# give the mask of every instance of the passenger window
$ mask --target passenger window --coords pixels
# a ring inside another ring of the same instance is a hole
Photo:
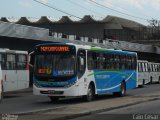
[[[126,56],[122,55],[124,56],[121,56],[121,69],[124,70],[126,69],[126,64],[125,66],[126,62]]]
[[[27,65],[27,56],[25,55],[17,55],[17,69],[20,70],[25,70]]]
[[[88,52],[88,56],[87,54],[88,58],[87,62],[88,64],[88,70],[90,70],[94,69],[94,65],[93,54],[92,52]]]
[[[148,72],[148,65],[149,64],[145,63],[146,72]]]
[[[7,54],[7,61],[6,66],[7,70],[15,70],[16,69],[16,65],[15,56],[14,54]]]
[[[138,71],[141,72],[142,72],[141,63],[138,63]]]
[[[0,55],[0,59],[1,69],[4,70],[6,69],[5,58],[5,54],[1,53]]]
[[[144,63],[140,63],[142,64],[142,72],[144,72]]]
[[[85,72],[86,66],[86,51],[84,50],[79,50],[77,55],[78,63],[77,61],[78,66],[77,64],[78,68],[78,71],[77,69],[78,74],[78,78],[81,78]]]

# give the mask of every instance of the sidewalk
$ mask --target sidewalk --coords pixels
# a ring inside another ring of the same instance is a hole
[[[132,96],[120,97],[108,99],[98,100],[99,101],[88,102],[71,105],[69,105],[63,108],[61,108],[54,110],[44,112],[34,113],[19,116],[19,120],[62,120],[74,118],[78,117],[95,113],[112,110],[137,104],[151,101],[158,100],[160,99],[160,92],[156,92],[158,93],[151,94],[147,96]]]

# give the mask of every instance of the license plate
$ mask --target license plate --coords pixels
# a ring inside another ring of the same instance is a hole
[[[54,90],[50,90],[49,89],[48,94],[54,94],[56,92]]]

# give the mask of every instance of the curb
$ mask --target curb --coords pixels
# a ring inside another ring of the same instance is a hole
[[[49,112],[53,110],[57,110],[61,109],[66,108],[66,106],[62,106],[60,107],[50,108],[46,109],[42,109],[34,111],[24,112],[19,113],[16,115],[23,115],[21,116],[26,115],[32,115],[40,113]]]
[[[135,105],[148,102],[153,101],[160,100],[160,98],[153,98],[151,99],[146,100],[142,101],[139,101],[134,103],[123,105],[117,107],[113,107],[104,109],[94,110],[82,112],[75,114],[71,115],[73,114],[62,116],[64,117],[55,118],[51,118],[47,120],[65,120],[72,119],[85,116],[94,114],[106,111],[109,111],[121,108],[123,108]]]
[[[90,115],[97,113],[103,112],[105,111],[116,110],[114,109],[124,108],[126,107],[135,105],[148,102],[153,101],[160,100],[160,98],[158,97],[156,97],[151,99],[135,102],[136,103],[131,103],[115,107],[100,109],[97,110],[83,111],[79,113],[74,114],[64,115],[62,117],[54,118],[50,118],[46,120],[63,120],[72,119],[85,116]],[[52,111],[53,110],[67,108],[67,106],[61,106],[63,107],[58,107],[53,109],[43,110],[37,111],[37,112],[35,111],[26,113],[18,114],[21,115],[28,115],[32,114],[33,115],[38,113],[42,113],[43,111],[43,113]]]

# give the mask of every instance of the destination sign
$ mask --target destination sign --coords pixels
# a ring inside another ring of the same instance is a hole
[[[70,47],[68,46],[41,46],[40,48],[40,52],[69,52],[70,51]]]

